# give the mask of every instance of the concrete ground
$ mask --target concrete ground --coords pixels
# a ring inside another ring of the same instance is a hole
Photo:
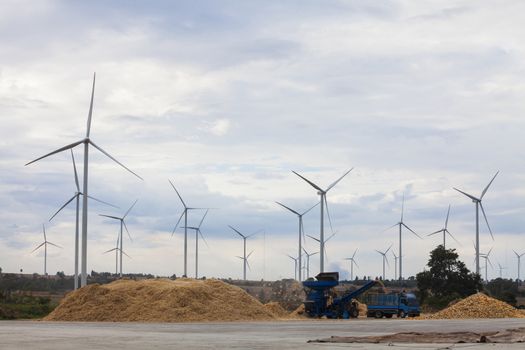
[[[408,331],[422,332],[427,331],[451,332],[456,331],[489,331],[520,327],[525,327],[525,319],[469,320],[422,320],[392,319],[388,320],[361,319],[357,320],[321,320],[227,323],[89,323],[26,321],[0,321],[0,350],[21,349],[51,349],[55,350],[112,349],[140,350],[147,349],[336,349],[344,348],[355,349],[458,349],[462,348],[475,349],[525,349],[524,344],[331,344],[307,343],[308,340],[338,336],[356,336],[377,335]]]

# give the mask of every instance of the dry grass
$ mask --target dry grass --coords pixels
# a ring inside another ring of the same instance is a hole
[[[225,283],[217,280],[203,280],[181,279],[173,281],[165,279],[135,281],[131,280],[121,280],[105,285],[92,284],[68,294],[54,311],[45,318],[45,320],[60,321],[110,321],[127,322],[131,321],[144,322],[184,322],[217,321],[269,320],[277,318],[273,312],[240,288]]]
[[[490,297],[482,293],[478,293],[470,296],[432,315],[427,316],[428,319],[460,319],[483,318],[525,318],[525,314],[506,303]]]

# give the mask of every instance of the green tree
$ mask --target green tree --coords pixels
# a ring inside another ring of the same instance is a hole
[[[487,284],[486,288],[490,295],[490,296],[508,303],[512,305],[516,305],[517,301],[516,297],[518,293],[518,288],[517,283],[509,279],[498,278],[491,281]]]
[[[416,278],[422,304],[425,302],[429,305],[437,307],[441,307],[445,306],[451,301],[458,298],[462,298],[475,293],[482,289],[481,279],[479,275],[469,271],[463,262],[458,259],[458,255],[454,249],[446,249],[441,244],[430,253],[430,258],[427,264],[429,269],[417,274]]]

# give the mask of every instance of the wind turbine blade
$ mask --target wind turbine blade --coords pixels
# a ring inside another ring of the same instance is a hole
[[[45,242],[42,243],[37,247],[33,250],[30,252],[32,253],[39,249],[41,247],[45,244],[47,243]]]
[[[90,200],[91,199],[98,202],[118,209],[119,207],[116,206],[107,202],[101,200],[96,198],[89,195],[87,196]]]
[[[493,250],[493,246],[486,255],[488,257],[492,251]]]
[[[385,253],[384,257],[388,267],[390,267],[389,261],[387,256]]]
[[[319,205],[320,202],[317,202],[317,203],[301,214],[301,216],[303,216],[309,212],[314,208]]]
[[[38,161],[49,156],[59,153],[68,149],[70,149],[82,143],[84,143],[84,140],[81,140],[63,147],[56,150],[47,154],[32,161],[24,165],[26,166]]]
[[[247,238],[251,237],[263,231],[264,231],[264,229],[260,229],[255,232],[245,237]]]
[[[327,192],[331,189],[339,182],[349,173],[354,169],[352,167],[351,169],[344,173],[343,175],[330,185],[328,187],[325,192]]]
[[[176,192],[180,200],[185,208],[187,208],[187,207],[180,194],[174,185],[171,181],[171,180],[168,179],[168,180],[173,188]]]
[[[446,234],[447,232],[448,234],[454,241],[460,245],[463,245],[447,230],[449,229],[445,230]]]
[[[119,249],[117,248],[113,248],[104,252],[102,253],[105,254]]]
[[[201,220],[198,226],[198,228],[199,230],[205,218],[208,213],[209,209],[208,211],[207,209]]]
[[[250,256],[251,256],[254,251],[253,249],[246,257],[247,260]]]
[[[484,210],[484,208],[481,202],[479,202],[480,207],[484,218],[486,223],[489,230],[489,232],[493,240],[494,240],[493,234],[487,219],[486,214]]]
[[[354,258],[358,249],[356,248],[351,258],[351,259],[355,259]]]
[[[289,258],[295,261],[297,259],[288,254],[286,254]]]
[[[301,215],[299,213],[285,205],[277,201],[274,203],[276,203],[282,207],[297,215]]]
[[[247,237],[245,236],[236,229],[233,227],[229,225],[228,226],[243,238],[246,239]]]
[[[388,251],[392,248],[392,243],[389,248],[384,252],[385,254],[386,255]]]
[[[445,225],[445,230],[447,229],[448,225],[449,218],[450,208],[451,208],[450,203],[449,205],[446,218]]]
[[[315,252],[311,254],[309,255],[312,256],[319,253],[320,252]]]
[[[172,232],[172,236],[173,236],[179,224],[182,219],[182,218],[186,212],[187,209],[185,209],[182,213],[177,222]]]
[[[436,234],[439,233],[443,232],[445,230],[443,229],[436,231],[427,235],[427,236],[431,236]]]
[[[518,253],[514,250],[512,250],[518,258],[519,257],[520,257]]]
[[[320,239],[318,239],[310,235],[305,235],[308,237],[315,240],[315,241],[320,242]]]
[[[383,255],[383,252],[379,251],[380,250],[375,249],[376,252],[382,255]]]
[[[136,204],[138,202],[138,198],[127,211],[124,215],[122,219],[126,219],[125,218]]]
[[[250,271],[251,271],[251,267],[248,260],[246,258],[246,264],[249,270]]]
[[[133,242],[133,238],[132,240],[130,233],[124,220],[122,220],[123,225],[131,242]]]
[[[132,259],[131,256],[130,256],[126,253],[123,251],[122,252],[123,254],[129,258]]]
[[[331,217],[326,196],[324,196],[325,203],[327,215],[331,231],[332,232],[334,232],[333,229],[331,218]]]
[[[89,143],[96,148],[102,153],[115,162],[128,171],[132,174],[139,178],[139,179],[144,180],[144,179],[134,172],[128,168],[105,151],[91,140],[89,140]]]
[[[422,239],[422,237],[421,237],[414,231],[405,224],[403,222],[402,225],[415,235],[419,238]]]
[[[316,189],[321,192],[324,192],[321,188],[314,183],[309,180],[298,173],[294,171],[291,171],[295,174],[301,178],[309,184]]]
[[[200,229],[197,229],[198,232],[205,244],[208,249],[209,247],[209,246]]]
[[[399,225],[399,223],[397,223],[393,225],[382,231],[383,232],[384,232]]]
[[[78,176],[76,168],[75,158],[74,157],[73,150],[71,149],[70,148],[72,159],[74,171],[75,180],[77,191],[78,192],[80,192],[79,182],[78,180]]]
[[[327,242],[337,234],[337,231],[333,233],[325,240],[325,244]]]
[[[92,92],[91,97],[89,110],[87,123],[87,127],[86,138],[89,138],[90,134],[91,123],[92,117],[93,105],[94,95],[95,85],[96,73],[94,73],[93,78]]]
[[[60,207],[61,208],[56,211],[58,212],[55,212],[49,220],[50,221],[64,208],[79,195],[77,194],[75,194],[72,198],[68,200],[65,204]]]
[[[114,216],[107,215],[101,214],[98,215],[101,216],[113,219],[120,220],[121,220],[121,218]]]
[[[239,256],[235,256],[238,258],[242,260],[244,260],[244,258]]]
[[[475,201],[479,201],[479,199],[469,194],[454,187],[453,188],[453,189],[459,192]]]
[[[48,241],[47,244],[49,244],[61,249],[62,249],[64,248],[60,246]]]
[[[304,253],[308,256],[309,256],[308,252],[306,251],[304,247],[301,247]]]
[[[489,183],[485,188],[482,193],[480,197],[480,200],[483,199],[484,196],[494,180],[499,173],[499,172],[498,170],[492,179]]]
[[[488,257],[487,255],[487,259],[486,257],[487,261],[491,267],[491,268],[495,268],[494,267],[491,262],[491,261]]]
[[[45,242],[47,242],[46,232],[45,230],[45,226],[46,225],[42,224],[43,229],[44,241]]]
[[[355,260],[352,260],[352,261],[359,269],[359,266],[356,261],[355,263]]]

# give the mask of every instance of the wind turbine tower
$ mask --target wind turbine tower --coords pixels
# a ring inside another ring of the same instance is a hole
[[[376,250],[381,256],[382,254],[382,265],[383,271],[382,280],[385,281],[385,262],[389,265],[388,259],[387,256],[387,252],[391,249],[392,245],[389,248],[383,252]]]
[[[200,208],[188,207],[182,198],[180,194],[171,181],[172,180],[168,180],[173,188],[177,194],[180,200],[184,207],[184,209],[175,226],[172,233],[172,237],[175,232],[183,216],[184,216],[184,272],[184,276],[187,277],[187,265],[188,256],[187,233],[188,226],[187,222],[188,216],[188,211],[191,210],[201,210],[205,208]]]
[[[521,282],[520,275],[520,271],[521,261],[520,261],[522,256],[525,255],[525,252],[521,254],[519,254],[515,251],[513,250],[517,258],[518,263],[517,274],[517,282],[519,283]]]
[[[71,153],[74,173],[75,182],[77,190],[73,196],[56,212],[53,215],[49,220],[51,222],[55,216],[71,202],[76,199],[76,209],[75,232],[75,255],[74,278],[74,290],[78,289],[78,270],[79,260],[78,256],[79,252],[79,208],[80,198],[83,194],[80,190],[77,171],[76,166],[74,155],[72,149],[70,149]],[[115,208],[117,207],[109,203],[102,201],[91,196],[88,196],[88,198]]]
[[[403,193],[402,205],[401,218],[399,222],[390,227],[391,228],[398,226],[399,226],[399,280],[403,280],[402,260],[403,256],[402,251],[402,228],[404,227],[407,229],[416,236],[421,239],[421,238],[418,234],[405,224],[403,220],[404,218],[404,203],[405,199]]]
[[[243,234],[233,227],[229,225],[229,227],[239,235],[243,240],[243,257],[238,257],[243,260],[243,280],[246,280],[246,272],[247,264],[249,267],[248,260],[248,259],[253,252],[253,251],[246,255],[246,242],[248,238],[254,236],[258,231],[252,234],[247,236]]]
[[[295,258],[290,255],[287,254],[288,257],[294,261],[294,279],[297,280],[297,275],[298,277],[297,272],[298,262],[298,258]],[[300,265],[299,266],[300,268]]]
[[[123,229],[124,227],[126,231],[131,242],[133,240],[132,239],[126,224],[125,219],[132,209],[136,204],[138,202],[138,198],[127,211],[124,215],[123,217],[109,216],[111,215],[98,214],[101,216],[120,221],[120,236],[119,234],[120,242],[120,249],[119,247],[120,255],[120,277],[122,278],[123,274],[122,270],[122,266],[123,244]]]
[[[324,206],[326,205],[328,211],[328,206],[326,196],[329,191],[350,172],[354,169],[352,168],[344,173],[340,178],[335,181],[324,190],[320,187],[311,181],[294,171],[292,172],[312,186],[313,188],[317,190],[317,193],[320,197],[320,236],[319,240],[320,246],[319,253],[320,251],[320,273],[324,272],[324,254],[325,250],[324,247],[325,243],[324,234]],[[331,220],[328,212],[328,218],[331,226]]]
[[[355,257],[357,250],[356,248],[352,256],[348,258],[343,259],[346,260],[350,261],[350,280],[353,280],[354,272],[354,263],[358,268],[358,265],[355,260]]]
[[[95,80],[96,76],[94,73],[93,80],[92,91],[88,115],[86,137],[81,140],[65,146],[32,161],[26,164],[26,166],[47,157],[75,147],[81,144],[84,144],[83,190],[82,215],[82,240],[81,263],[81,287],[85,286],[87,283],[87,243],[88,211],[88,180],[89,158],[89,145],[94,147],[109,158],[140,179],[143,180],[141,177],[129,169],[110,155],[104,150],[93,142],[90,138],[90,133],[92,117],[95,85]]]
[[[44,224],[43,223],[42,228],[43,228],[44,242],[42,243],[34,249],[31,253],[35,252],[36,251],[43,246],[44,246],[44,276],[47,276],[47,246],[48,244],[54,246],[58,248],[63,248],[47,240],[47,238]]]
[[[446,248],[446,234],[447,234],[452,238],[458,243],[459,243],[448,230],[448,225],[450,210],[450,205],[449,205],[446,217],[445,224],[443,228],[439,230],[429,234],[428,236],[431,236],[440,233],[444,234],[443,235],[443,246],[445,250]]]
[[[488,266],[490,263],[490,265],[493,269],[493,266],[491,262],[489,257],[491,253],[492,249],[492,247],[486,254],[482,253],[480,253],[480,258],[486,259],[485,260],[485,280],[487,284],[488,282]]]
[[[206,210],[206,211],[200,222],[198,226],[194,227],[187,227],[187,229],[191,229],[195,231],[195,245],[196,243],[195,250],[195,279],[199,278],[198,277],[198,259],[199,243],[198,245],[199,239],[199,234],[207,246],[207,243],[200,229],[205,218],[207,216],[208,210]]]
[[[304,237],[303,216],[313,209],[313,208],[319,204],[320,203],[317,203],[302,213],[300,213],[279,202],[276,202],[277,204],[291,212],[296,215],[297,215],[299,223],[298,232],[299,232],[298,239],[298,263],[300,267],[302,266],[302,258],[301,260],[302,252],[302,241]],[[298,280],[302,282],[302,273],[301,268],[300,269],[299,267]]]
[[[302,248],[306,256],[306,271],[307,271],[306,275],[306,279],[310,278],[310,268],[309,270],[310,264],[310,257],[316,254],[318,254],[318,252],[310,253],[308,253],[304,247]]]
[[[393,279],[397,280],[397,267],[398,255],[397,257],[393,250],[391,252],[394,258],[394,263],[395,261],[394,268],[395,278]]]
[[[494,180],[499,173],[498,171],[482,192],[480,197],[478,198],[454,187],[454,191],[455,190],[470,198],[475,205],[476,211],[476,239],[475,243],[476,251],[476,273],[480,275],[480,268],[479,261],[480,255],[479,248],[480,250],[479,239],[479,211],[480,207],[488,228],[492,239],[494,239],[491,229],[489,224],[482,204],[482,200],[487,191]]]

